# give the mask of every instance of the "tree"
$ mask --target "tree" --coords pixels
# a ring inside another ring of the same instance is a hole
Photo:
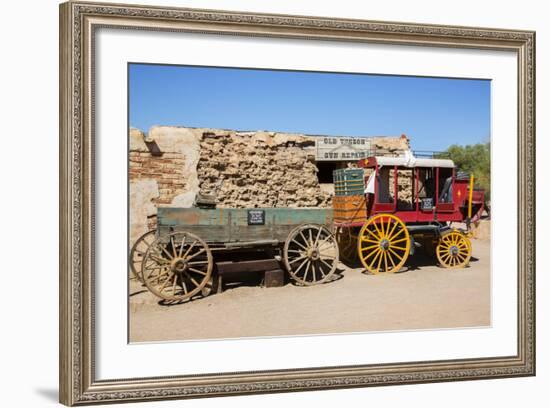
[[[451,145],[446,151],[446,152],[454,162],[459,171],[463,171],[474,175],[475,186],[484,189],[486,200],[490,200],[491,177],[490,158],[490,142],[463,146],[457,145]]]

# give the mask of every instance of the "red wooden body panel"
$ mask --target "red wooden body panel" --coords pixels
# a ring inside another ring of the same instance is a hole
[[[394,171],[394,197],[391,203],[378,203],[379,189],[379,180],[375,180],[375,194],[367,194],[367,219],[377,214],[392,214],[398,217],[406,224],[437,222],[466,222],[468,205],[469,179],[456,179],[456,170],[452,168],[452,202],[438,202],[439,190],[440,168],[417,167],[413,168],[413,195],[412,210],[400,210],[396,207],[398,201],[395,196],[398,189],[398,175],[397,170],[410,170],[411,167],[391,166],[389,171]],[[419,202],[419,179],[420,169],[431,169],[435,174],[435,190],[433,208],[429,210],[421,209]],[[476,209],[475,214],[471,214],[473,221],[482,215],[484,200],[484,191],[475,190],[472,195],[472,202]],[[359,167],[374,169],[379,176],[379,168],[376,157],[370,157],[359,161]],[[354,223],[336,223],[337,226],[346,227],[355,227],[363,225],[354,221]]]

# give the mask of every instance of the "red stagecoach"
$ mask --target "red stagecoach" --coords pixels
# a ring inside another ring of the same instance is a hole
[[[465,267],[471,258],[471,245],[469,237],[470,225],[481,217],[484,205],[484,192],[473,188],[473,175],[458,172],[452,160],[437,158],[420,158],[409,154],[400,157],[374,156],[358,161],[359,168],[334,170],[335,195],[333,199],[334,221],[342,259],[350,261],[359,259],[368,272],[375,274],[382,272],[395,272],[401,269],[409,256],[413,254],[416,247],[424,247],[428,253],[435,253],[440,265],[447,268]],[[455,222],[464,222],[466,227],[461,229],[450,226]]]

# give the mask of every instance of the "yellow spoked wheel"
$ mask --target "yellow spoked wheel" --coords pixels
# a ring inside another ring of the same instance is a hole
[[[357,227],[337,227],[335,234],[336,239],[338,243],[340,258],[343,262],[351,265],[357,263],[358,259],[357,244]]]
[[[361,262],[367,271],[374,274],[381,272],[393,273],[399,271],[404,264],[409,254],[410,248],[410,239],[408,231],[404,223],[396,216],[389,214],[380,214],[371,218],[364,224],[359,233],[358,238],[358,254]]]
[[[461,268],[467,265],[471,257],[471,252],[472,252],[470,240],[465,235],[458,231],[453,231],[442,236],[436,249],[436,255],[441,266],[447,268]]]

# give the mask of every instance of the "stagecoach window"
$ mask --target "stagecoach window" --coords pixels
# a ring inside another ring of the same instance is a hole
[[[418,198],[434,198],[435,182],[434,171],[430,168],[419,168],[419,175]]]
[[[440,168],[439,170],[438,197],[438,201],[442,203],[452,203],[452,168]]]
[[[393,175],[394,170],[387,167],[380,167],[377,175],[378,181],[377,201],[380,203],[393,203],[393,198],[391,194],[390,187],[393,192],[393,176],[392,179],[392,183],[390,183],[390,173]]]
[[[413,196],[414,194],[413,190],[414,182],[414,173],[413,169],[398,169],[398,191],[397,196],[398,200],[397,204],[398,210],[412,210],[414,200]]]

